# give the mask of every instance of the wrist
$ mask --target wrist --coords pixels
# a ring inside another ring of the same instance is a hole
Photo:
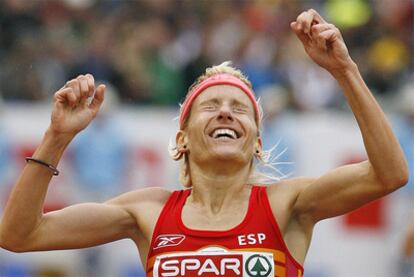
[[[53,128],[49,127],[45,132],[43,140],[46,141],[50,142],[57,147],[66,147],[72,140],[75,136],[75,134],[65,133],[59,132],[54,130]]]
[[[31,158],[37,159],[42,161],[54,167],[56,167],[65,150],[68,145],[72,140],[74,136],[66,134],[59,133],[50,128],[47,129],[39,146],[33,154]]]
[[[56,166],[66,148],[73,138],[75,136],[69,134],[57,132],[50,128],[44,133],[44,135],[41,143],[33,155],[32,158],[38,159],[43,161],[54,166]]]
[[[350,61],[347,65],[342,68],[330,71],[331,75],[337,80],[339,81],[350,78],[352,76],[353,76],[359,72],[359,71],[358,67],[356,63],[352,61]]]

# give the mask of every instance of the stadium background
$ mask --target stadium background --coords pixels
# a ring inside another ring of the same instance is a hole
[[[276,153],[282,153],[277,159],[281,173],[291,176],[306,175],[317,176],[336,166],[365,159],[363,145],[356,124],[334,80],[309,60],[298,41],[289,30],[289,23],[304,9],[313,8],[340,28],[350,51],[369,86],[389,116],[406,153],[411,172],[414,172],[414,0],[327,0],[291,1],[287,0],[247,1],[192,1],[150,0],[132,1],[110,0],[101,1],[89,0],[3,0],[0,6],[0,212],[4,206],[9,192],[24,164],[24,158],[33,152],[49,122],[52,94],[70,78],[90,71],[98,81],[108,85],[108,97],[101,114],[89,128],[78,136],[68,149],[60,164],[61,176],[53,180],[45,206],[48,211],[83,201],[102,201],[122,192],[147,186],[165,186],[172,189],[179,188],[177,166],[168,156],[167,147],[177,128],[178,103],[182,100],[188,87],[206,66],[230,60],[247,74],[265,108],[264,143],[267,148],[277,144]],[[318,223],[305,267],[305,277],[320,277],[413,276],[413,261],[402,258],[400,253],[403,236],[414,209],[414,186],[412,179],[406,188],[348,215]],[[136,249],[127,240],[91,249],[38,253],[16,254],[0,249],[0,276],[144,276]]]

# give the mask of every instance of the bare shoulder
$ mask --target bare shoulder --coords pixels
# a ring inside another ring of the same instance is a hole
[[[290,214],[293,210],[300,194],[303,191],[316,180],[316,178],[310,177],[295,177],[297,178],[286,179],[268,186],[267,191],[268,198],[273,210],[284,210]]]
[[[295,195],[297,196],[301,191],[307,187],[317,179],[313,177],[295,177],[297,178],[285,179],[280,181],[276,183],[269,185],[267,189],[267,193],[270,200],[275,197],[291,195],[293,196]]]
[[[157,219],[170,196],[172,192],[164,188],[156,187],[151,187],[149,188],[139,189],[125,193],[108,201],[107,204],[117,206],[130,215],[137,223],[146,238],[150,238]]]
[[[303,191],[316,180],[316,178],[310,177],[295,177],[297,178],[286,179],[276,183],[269,185],[267,189],[267,193],[270,204],[273,214],[277,219],[279,226],[284,234],[292,225],[292,220],[296,220],[298,215],[295,210],[295,206],[301,192]]]
[[[127,192],[107,201],[106,203],[109,204],[126,207],[127,206],[139,204],[147,204],[164,205],[170,196],[172,192],[170,190],[160,187],[149,187],[151,188],[138,189],[133,191]]]

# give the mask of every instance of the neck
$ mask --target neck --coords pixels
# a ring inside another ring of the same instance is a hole
[[[241,199],[244,199],[250,195],[250,187],[246,185],[251,169],[250,163],[240,168],[230,168],[223,166],[217,166],[216,163],[214,167],[206,168],[201,168],[196,164],[190,164],[190,173],[192,185],[192,192],[187,201],[192,204],[202,206],[214,213],[218,213],[223,209],[225,209]],[[228,161],[227,164],[231,164]]]

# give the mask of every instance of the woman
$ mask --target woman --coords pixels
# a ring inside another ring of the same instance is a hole
[[[253,158],[263,156],[260,134],[260,110],[249,83],[242,73],[225,64],[208,69],[190,89],[180,113],[180,125],[172,155],[176,160],[183,159],[182,180],[187,190],[171,192],[161,188],[150,188],[129,192],[104,203],[88,203],[75,205],[52,213],[42,214],[43,201],[52,175],[58,173],[56,167],[63,152],[75,135],[87,126],[96,115],[104,98],[105,85],[95,86],[92,75],[82,75],[70,81],[55,94],[51,123],[40,145],[24,169],[8,201],[1,224],[0,246],[15,252],[89,247],[125,238],[131,238],[137,246],[149,276],[301,276],[314,225],[320,220],[343,214],[396,190],[407,182],[408,172],[404,155],[382,111],[363,81],[357,67],[351,59],[338,28],[326,22],[314,9],[300,14],[290,25],[312,60],[330,72],[340,85],[360,127],[368,157],[367,161],[338,168],[318,178],[298,178],[281,181],[266,187],[254,184]],[[89,104],[88,97],[93,97]]]

